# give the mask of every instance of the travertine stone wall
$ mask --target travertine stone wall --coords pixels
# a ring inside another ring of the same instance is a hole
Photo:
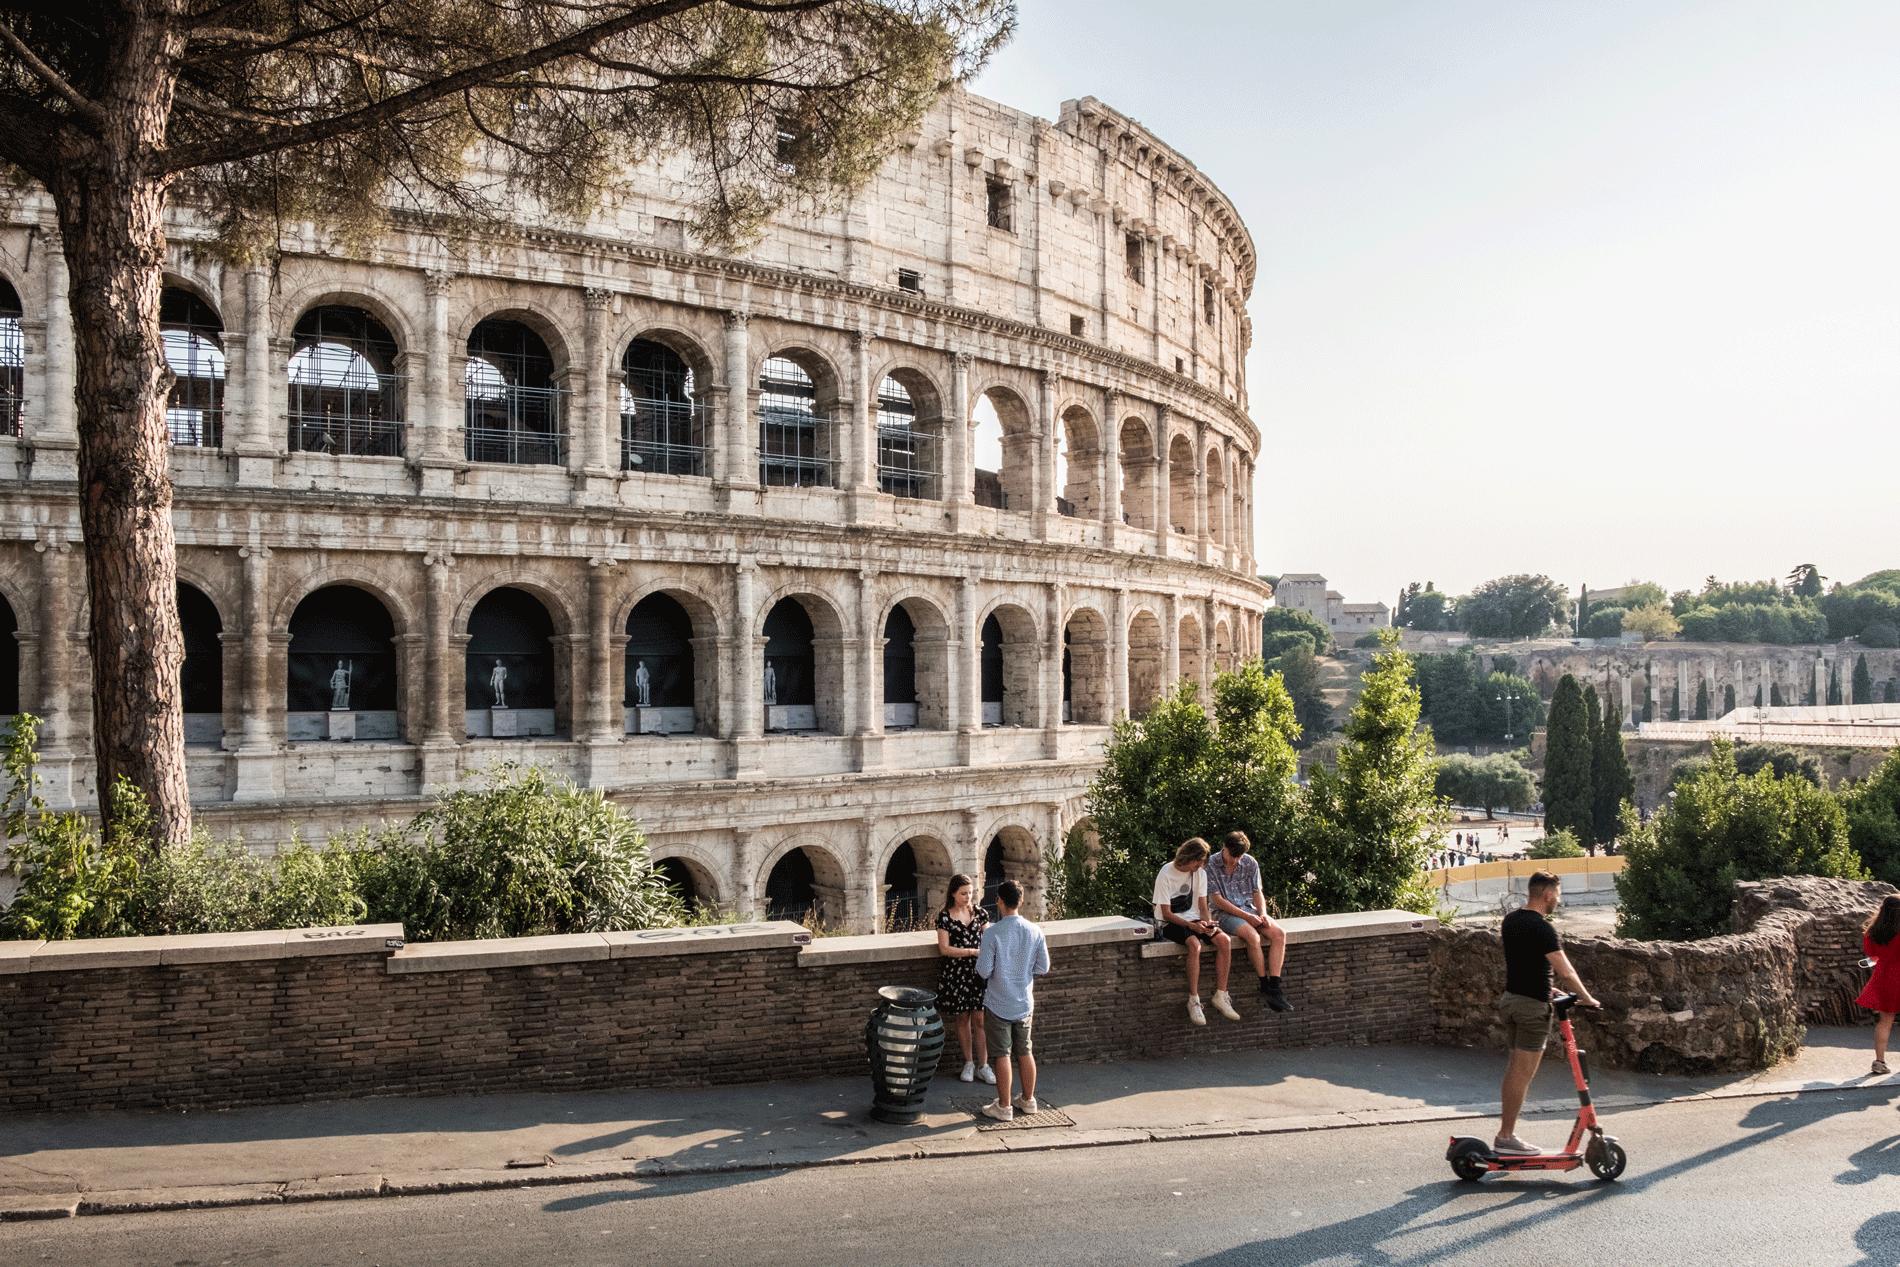
[[[407,819],[429,791],[499,759],[535,762],[625,802],[702,897],[751,915],[763,909],[772,867],[798,849],[821,874],[820,917],[860,929],[878,924],[889,865],[903,845],[936,869],[981,873],[992,845],[1007,838],[1035,910],[1040,852],[1082,819],[1081,798],[1116,713],[1145,707],[1178,672],[1210,678],[1256,650],[1267,590],[1254,578],[1254,473],[1263,442],[1247,411],[1244,361],[1255,248],[1230,203],[1186,158],[1092,97],[1066,103],[1053,123],[957,89],[841,212],[786,215],[742,258],[698,250],[666,172],[632,172],[613,203],[571,220],[521,208],[513,228],[474,238],[406,212],[370,251],[342,254],[318,225],[292,230],[272,268],[228,267],[210,247],[211,221],[180,205],[170,211],[166,285],[212,312],[222,402],[172,449],[180,578],[216,609],[221,712],[187,717],[189,775],[201,823],[267,848],[289,834]],[[0,596],[17,623],[22,707],[46,717],[42,770],[52,806],[93,804],[87,661],[73,467],[72,342],[50,205],[28,189],[0,222],[0,276],[20,297],[27,401],[19,436],[0,436]],[[397,350],[381,372],[382,448],[329,451],[292,422],[287,376],[301,319],[334,305],[380,321]],[[326,586],[353,586],[380,603],[393,627],[394,707],[374,716],[289,712],[292,613]],[[489,319],[519,323],[548,349],[559,448],[513,462],[478,460],[464,390],[474,330]],[[544,717],[494,717],[464,689],[475,605],[504,587],[529,594],[551,623],[553,706]],[[635,340],[665,348],[692,374],[693,473],[660,473],[623,446],[624,357]],[[663,736],[629,722],[628,616],[655,594],[678,602],[691,623],[693,708]],[[810,377],[828,467],[813,487],[761,483],[761,375],[770,358],[791,359]],[[789,599],[813,624],[812,726],[768,710],[763,678],[766,619]],[[901,497],[880,476],[879,393],[887,379],[904,386],[932,469]],[[882,666],[886,623],[900,605],[915,624],[916,725],[887,721]],[[986,715],[980,689],[981,629],[993,614],[1005,629],[1001,718]],[[999,443],[1002,471],[976,470],[981,435]]]

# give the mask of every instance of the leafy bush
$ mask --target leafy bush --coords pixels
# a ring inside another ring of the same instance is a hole
[[[1314,655],[1324,655],[1333,642],[1331,632],[1309,613],[1297,608],[1269,607],[1261,615],[1263,639],[1282,632],[1303,632],[1311,642]],[[1278,653],[1266,650],[1268,644],[1263,640],[1263,655],[1267,658],[1284,653],[1284,648]]]
[[[1618,884],[1621,901],[1619,935],[1684,940],[1709,936],[1726,929],[1735,881],[1801,873],[1857,879],[1864,875],[1849,838],[1848,821],[1837,799],[1801,778],[1779,778],[1767,767],[1750,778],[1739,774],[1731,741],[1717,737],[1708,766],[1681,785],[1675,798],[1646,824],[1639,825],[1633,812],[1625,806],[1619,832],[1628,861]]]
[[[1874,878],[1892,884],[1900,881],[1900,747],[1890,751],[1882,765],[1868,778],[1846,789],[1839,797],[1847,820],[1850,843]]]
[[[6,870],[21,881],[13,901],[0,915],[0,933],[10,938],[58,940],[132,933],[128,918],[138,883],[143,839],[150,818],[138,789],[121,777],[109,791],[118,812],[118,826],[106,841],[99,840],[89,819],[75,812],[50,813],[37,793],[35,738],[40,718],[24,713],[15,716],[5,735],[0,774],[9,784],[4,806],[4,839],[8,842]]]
[[[1375,632],[1368,632],[1355,639],[1353,646],[1358,649],[1376,648],[1381,645],[1380,635]]]
[[[155,851],[141,878],[138,897],[137,930],[146,935],[179,935],[250,930],[271,926],[263,910],[271,888],[270,863],[247,849],[240,840],[214,841],[201,830],[183,844]],[[311,926],[300,922],[292,927]]]
[[[1494,809],[1525,810],[1535,799],[1535,782],[1530,772],[1511,756],[1500,754],[1477,758],[1464,754],[1454,754],[1439,760],[1435,776],[1435,795],[1456,805],[1483,806],[1489,819]]]
[[[1571,858],[1585,856],[1585,851],[1571,831],[1560,829],[1546,834],[1543,838],[1533,843],[1528,851],[1528,857],[1533,860]]]
[[[1593,608],[1584,626],[1581,636],[1593,638],[1616,638],[1622,633],[1627,609],[1621,606],[1606,606],[1598,608]]]
[[[1860,641],[1863,646],[1875,648],[1889,648],[1900,647],[1900,627],[1885,619],[1878,619],[1864,626],[1860,634]]]

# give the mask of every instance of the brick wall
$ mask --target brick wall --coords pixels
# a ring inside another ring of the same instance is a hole
[[[863,1027],[882,985],[934,986],[938,965],[929,935],[827,940],[808,948],[791,944],[791,926],[766,924],[753,943],[616,957],[583,939],[529,939],[563,945],[509,952],[510,943],[472,943],[491,959],[515,957],[530,961],[459,967],[454,947],[412,947],[402,953],[333,941],[318,955],[38,968],[0,973],[0,1106],[17,1111],[203,1107],[357,1097],[735,1083],[863,1073]],[[1053,1063],[1171,1057],[1239,1050],[1430,1041],[1427,934],[1404,923],[1362,937],[1334,927],[1326,939],[1289,947],[1286,985],[1299,1011],[1264,1019],[1244,957],[1236,957],[1238,1024],[1211,1013],[1204,1030],[1185,1020],[1183,960],[1147,955],[1126,921],[1070,921],[1050,925],[1053,969],[1037,986],[1037,1055]],[[1202,995],[1212,991],[1212,963],[1204,964]],[[1097,924],[1086,937],[1062,929]],[[152,944],[204,939],[131,939]]]

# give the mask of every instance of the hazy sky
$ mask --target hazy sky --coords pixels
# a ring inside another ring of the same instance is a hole
[[[1546,572],[1575,590],[1650,578],[1671,589],[1780,574],[1809,560],[1840,581],[1900,563],[1894,508],[1900,497],[1900,364],[1900,4],[1893,0],[1262,0],[1243,3],[1020,0],[1021,33],[974,85],[977,92],[1053,119],[1063,99],[1092,95],[1143,122],[1215,180],[1247,221],[1262,259],[1252,295],[1251,412],[1262,430],[1257,551],[1263,572],[1321,571],[1352,601],[1386,600],[1414,578],[1456,593],[1505,572]]]

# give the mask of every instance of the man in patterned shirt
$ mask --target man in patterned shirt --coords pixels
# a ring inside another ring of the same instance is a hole
[[[1258,862],[1249,855],[1250,841],[1242,831],[1232,831],[1223,838],[1223,847],[1206,868],[1208,904],[1222,930],[1245,944],[1257,976],[1264,1004],[1275,1012],[1290,1012],[1294,1009],[1285,996],[1281,982],[1285,951],[1285,932],[1279,924],[1264,913],[1265,902]],[[1268,939],[1263,952],[1262,934]]]

